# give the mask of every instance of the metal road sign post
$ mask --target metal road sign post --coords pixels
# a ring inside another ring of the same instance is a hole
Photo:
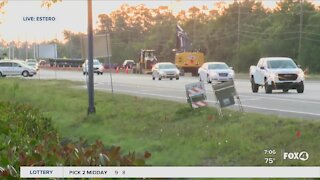
[[[212,85],[213,91],[216,98],[219,112],[219,115],[222,116],[222,108],[230,106],[235,104],[235,100],[234,97],[236,97],[240,112],[243,112],[243,108],[241,103],[240,98],[236,90],[235,85],[233,80],[231,80],[226,82],[215,84]]]
[[[196,82],[198,83],[193,83],[185,85],[186,91],[187,101],[193,109],[205,106],[209,105],[208,104],[205,100],[207,99],[204,84],[201,82]]]
[[[111,60],[111,55],[112,57],[111,49],[110,38],[110,34],[107,26],[106,29],[106,40],[107,50],[107,54],[109,66],[109,73],[110,77],[111,91],[113,96],[113,83],[112,74],[111,69],[112,71]]]

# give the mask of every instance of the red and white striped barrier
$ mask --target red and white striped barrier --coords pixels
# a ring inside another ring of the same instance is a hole
[[[198,101],[196,102],[192,102],[192,107],[195,108],[203,107],[208,105],[208,103],[204,101]]]
[[[190,104],[193,109],[201,107],[208,106],[208,103],[204,100],[206,100],[206,94],[204,86],[204,84],[200,82],[196,83],[194,83],[188,84],[186,86],[187,100]]]
[[[189,95],[197,95],[202,93],[203,91],[204,90],[198,87],[194,87],[188,90]]]

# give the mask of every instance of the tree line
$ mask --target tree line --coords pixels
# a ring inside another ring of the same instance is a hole
[[[125,59],[130,59],[139,60],[139,49],[156,49],[159,61],[174,61],[174,54],[172,50],[175,48],[176,40],[176,24],[179,24],[188,34],[194,49],[200,49],[205,52],[206,61],[224,61],[228,63],[238,71],[247,72],[250,65],[256,64],[260,57],[275,56],[285,56],[293,58],[297,63],[313,72],[320,72],[320,12],[318,7],[309,1],[289,0],[279,1],[274,9],[267,9],[260,2],[252,0],[245,0],[239,2],[235,1],[231,4],[227,6],[223,4],[217,4],[218,9],[211,10],[206,7],[192,7],[185,11],[181,11],[176,14],[172,13],[169,7],[160,7],[153,9],[149,9],[143,5],[133,6],[123,5],[118,9],[109,14],[103,14],[99,15],[100,26],[96,29],[96,33],[105,33],[107,27],[111,33],[113,57],[113,61],[121,62]]]
[[[179,24],[187,33],[192,43],[193,49],[204,51],[206,61],[222,61],[226,62],[240,72],[247,72],[250,65],[256,64],[260,57],[275,56],[282,56],[291,57],[304,68],[308,68],[312,72],[320,72],[320,34],[320,9],[314,4],[305,0],[285,0],[279,1],[274,9],[269,9],[264,7],[261,2],[253,0],[243,0],[241,1],[235,1],[228,5],[221,3],[216,3],[216,9],[209,9],[205,6],[201,7],[192,7],[174,14],[168,6],[160,6],[156,8],[149,8],[144,5],[131,6],[124,4],[118,9],[108,14],[99,14],[99,26],[95,30],[95,34],[103,34],[108,29],[111,37],[112,55],[112,61],[116,63],[121,63],[126,59],[132,59],[138,62],[140,49],[152,49],[156,50],[158,60],[174,62],[174,52],[176,41],[176,25]],[[56,40],[51,41],[58,44],[58,51],[59,57],[76,58],[81,58],[81,47],[80,38],[83,34],[73,32],[64,30],[65,44]]]

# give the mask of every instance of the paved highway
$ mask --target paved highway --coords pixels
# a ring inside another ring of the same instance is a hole
[[[265,94],[264,89],[260,88],[258,93],[252,93],[249,81],[245,79],[236,79],[235,82],[237,91],[240,96],[241,101],[245,111],[252,112],[258,112],[289,117],[295,117],[309,119],[315,119],[320,120],[320,81],[309,81],[305,82],[305,91],[303,94],[299,94],[294,90],[290,90],[287,94],[277,90],[273,91],[273,94]],[[172,80],[166,79],[153,81],[150,75],[120,74],[116,74],[112,73],[113,80],[114,92],[133,95],[160,99],[164,99],[186,103],[185,83],[186,84],[199,81],[197,77],[181,77],[180,80]],[[75,81],[79,81],[86,82],[86,77],[79,71],[62,71],[40,70],[37,76],[33,77],[33,79],[65,79]],[[95,75],[95,89],[106,91],[111,91],[109,72],[103,75]],[[205,86],[207,93],[208,101],[210,105],[215,106],[215,97],[214,99],[212,88],[210,84],[206,84]]]

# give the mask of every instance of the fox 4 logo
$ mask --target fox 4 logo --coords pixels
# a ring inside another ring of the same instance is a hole
[[[283,155],[283,159],[285,160],[289,159],[287,160],[296,160],[307,161],[309,158],[309,154],[305,151],[301,151],[303,152],[284,152]]]

